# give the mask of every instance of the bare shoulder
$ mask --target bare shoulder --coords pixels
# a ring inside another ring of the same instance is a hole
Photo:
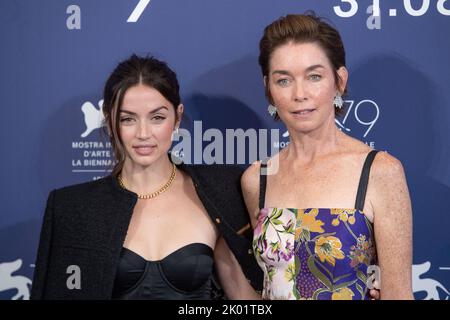
[[[370,178],[370,183],[372,184],[373,188],[375,215],[379,217],[385,213],[392,218],[395,216],[408,216],[411,210],[411,206],[409,192],[403,166],[399,160],[386,152],[379,152],[375,158],[371,169]]]
[[[241,178],[241,184],[244,200],[248,210],[252,226],[254,228],[256,224],[256,220],[258,215],[259,209],[259,178],[261,162],[257,161],[250,166],[246,169]]]
[[[372,165],[371,172],[371,177],[377,182],[387,182],[394,183],[405,179],[404,169],[402,163],[398,159],[386,152],[379,152],[376,156]]]
[[[241,185],[244,192],[245,193],[251,193],[257,191],[259,186],[259,178],[261,162],[260,161],[256,161],[250,165],[244,172],[241,178]]]
[[[244,192],[259,193],[259,187],[261,171],[261,161],[259,160],[254,162],[246,169],[241,178],[241,186]],[[266,161],[267,169],[262,173],[265,175],[272,175],[278,172],[280,157],[281,152],[275,155]]]

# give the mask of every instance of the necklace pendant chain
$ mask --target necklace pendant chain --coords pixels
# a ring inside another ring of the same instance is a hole
[[[170,177],[166,184],[163,186],[158,190],[152,193],[141,195],[143,194],[138,194],[138,198],[141,199],[145,199],[145,200],[154,198],[162,193],[163,193],[169,189],[176,176],[176,167],[174,163],[173,165],[172,172]],[[123,188],[130,191],[125,185],[122,179],[122,177],[120,173],[117,178],[120,185]]]

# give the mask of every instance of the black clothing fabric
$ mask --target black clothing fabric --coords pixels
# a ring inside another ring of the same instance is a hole
[[[171,253],[159,261],[149,261],[133,251],[123,247],[120,259],[113,292],[113,299],[120,299],[124,300],[131,299],[135,300],[148,299],[178,300],[211,299],[211,279],[213,267],[213,249],[207,245],[202,243],[191,243],[180,248]]]
[[[111,175],[98,180],[54,190],[49,195],[42,226],[34,276],[31,292],[31,299],[111,299],[120,257],[133,210],[137,200],[137,195],[120,187],[115,176]],[[198,195],[212,220],[216,225],[240,264],[246,276],[257,291],[262,289],[262,272],[255,260],[251,244],[253,233],[249,225],[249,217],[243,199],[240,186],[240,179],[244,168],[230,165],[181,165],[176,166],[191,176]],[[80,289],[68,285],[71,267],[76,266],[81,273]],[[212,278],[213,285],[217,288],[217,280]],[[215,293],[212,293],[216,299],[221,297]]]

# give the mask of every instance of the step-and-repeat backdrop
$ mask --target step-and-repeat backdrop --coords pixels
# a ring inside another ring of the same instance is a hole
[[[450,299],[450,281],[450,0],[399,0],[395,1],[317,0],[64,0],[1,0],[0,5],[0,44],[1,162],[0,267],[0,299],[28,299],[45,202],[50,190],[67,185],[97,179],[110,173],[112,159],[111,149],[101,129],[102,88],[107,77],[117,63],[135,53],[142,55],[150,53],[166,61],[178,73],[185,110],[182,135],[194,148],[188,154],[174,144],[174,152],[190,163],[210,163],[212,137],[225,138],[223,156],[219,151],[213,160],[220,163],[247,164],[255,158],[254,152],[233,154],[233,141],[239,135],[267,146],[270,154],[290,143],[286,129],[268,116],[261,75],[257,61],[259,40],[266,25],[282,15],[313,10],[319,15],[327,18],[341,31],[347,52],[347,63],[350,75],[346,114],[335,122],[343,130],[374,148],[387,151],[403,162],[412,199],[414,219],[414,244],[413,289],[417,299]]]

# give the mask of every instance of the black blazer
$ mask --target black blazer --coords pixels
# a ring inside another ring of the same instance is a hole
[[[101,179],[52,191],[49,196],[43,222],[30,299],[111,299],[117,265],[135,204],[137,200],[137,195],[120,187],[116,178],[111,175]],[[254,257],[251,244],[252,230],[249,226],[249,219],[240,188],[240,178],[243,170],[237,166],[219,165],[201,165],[190,166],[182,164],[177,167],[189,174],[193,181],[198,195],[208,213],[224,237],[240,264],[246,276],[256,290],[261,290],[263,275]],[[70,275],[66,269],[71,265],[79,266],[81,273],[81,289],[69,289],[66,283]]]

